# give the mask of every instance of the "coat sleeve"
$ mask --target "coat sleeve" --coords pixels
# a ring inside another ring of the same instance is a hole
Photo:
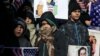
[[[62,27],[61,29],[57,30],[54,35],[54,42],[55,52],[55,56],[67,56],[67,49],[65,36],[64,32],[62,31]]]

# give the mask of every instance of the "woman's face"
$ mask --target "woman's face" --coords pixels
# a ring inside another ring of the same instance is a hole
[[[86,7],[84,3],[82,2],[80,2],[78,3],[81,8],[81,9],[85,9]]]
[[[32,20],[28,17],[27,16],[25,21],[27,25],[28,24],[32,23]]]
[[[49,29],[52,27],[47,23],[49,22],[46,21],[42,21],[42,26],[43,28],[48,30]]]
[[[93,42],[94,36],[91,35],[89,38],[89,41],[92,42]]]
[[[88,6],[88,3],[80,0],[76,0],[82,10],[87,10]]]
[[[52,27],[49,25],[47,21],[42,21],[42,25],[41,28],[42,34],[49,35],[50,35],[52,31]]]
[[[93,44],[96,44],[96,39],[93,39]]]
[[[16,37],[20,37],[23,33],[24,30],[22,26],[20,25],[19,25],[14,29],[14,33]]]
[[[86,50],[82,49],[80,52],[80,56],[86,56]]]

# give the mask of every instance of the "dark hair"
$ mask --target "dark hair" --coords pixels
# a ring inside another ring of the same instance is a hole
[[[81,50],[85,50],[86,52],[86,48],[85,47],[81,47],[78,51],[78,56],[80,56],[80,52]]]

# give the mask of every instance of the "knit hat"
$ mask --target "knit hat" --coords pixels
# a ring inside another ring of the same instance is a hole
[[[79,5],[76,1],[76,0],[71,1],[73,0],[71,0],[69,3],[69,16],[71,13],[72,12],[78,9],[78,10],[82,10],[81,9]]]
[[[40,22],[44,20],[51,22],[56,25],[54,26],[57,26],[57,23],[55,18],[52,12],[48,11],[46,12],[45,12],[41,15]]]
[[[13,21],[13,27],[11,28],[15,29],[18,25],[21,25],[23,27],[24,31],[25,34],[27,28],[26,24],[22,18],[19,17],[17,18]]]
[[[26,13],[25,20],[27,16],[28,17],[32,20],[33,25],[34,23],[35,25],[35,19],[33,15],[32,11],[27,11]]]
[[[42,21],[46,21],[50,26],[56,26],[56,24],[52,21],[51,20],[46,18],[46,19],[41,20],[40,26],[42,26]]]
[[[30,17],[28,18],[33,19],[33,15],[31,11],[27,11],[26,13],[26,17]]]

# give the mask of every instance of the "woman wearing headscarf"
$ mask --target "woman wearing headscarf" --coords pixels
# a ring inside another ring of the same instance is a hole
[[[40,25],[39,34],[38,32],[38,37],[36,45],[37,46],[39,47],[39,56],[54,56],[54,50],[55,50],[53,42],[54,42],[54,38],[53,35],[57,28],[57,27],[54,21],[52,21],[56,19],[50,17],[48,16],[52,16],[50,15],[47,16],[49,17],[45,16],[49,13],[46,12],[47,14],[44,13],[41,17]],[[53,15],[52,13],[50,12],[52,15]],[[53,16],[53,17],[54,17],[55,16]]]
[[[12,35],[11,35],[11,38],[16,39],[16,40],[19,40],[17,41],[19,43],[19,47],[31,47],[31,44],[30,41],[29,41],[28,36],[25,36],[29,34],[27,33],[27,27],[26,27],[26,24],[22,18],[19,17],[19,18],[17,18],[13,21],[13,24],[12,24]],[[17,44],[17,43],[13,43],[13,44]],[[14,46],[15,48],[16,46]],[[26,33],[27,33],[27,34]],[[13,41],[13,40],[12,41]]]

